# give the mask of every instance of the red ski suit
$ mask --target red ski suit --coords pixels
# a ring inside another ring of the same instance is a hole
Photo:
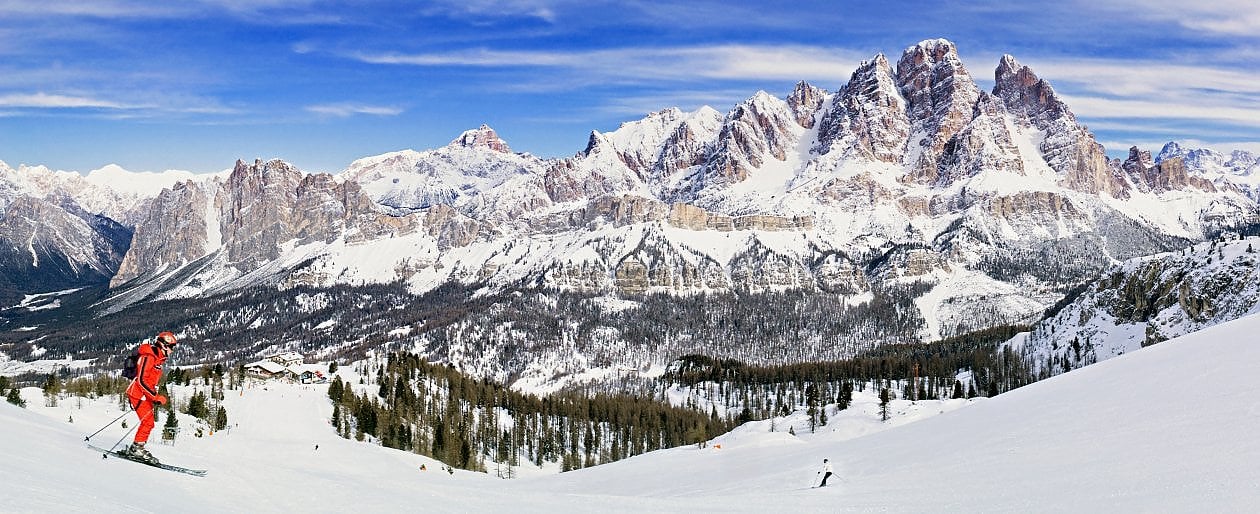
[[[157,386],[163,371],[162,367],[167,359],[167,351],[162,350],[149,343],[143,343],[139,348],[139,358],[137,364],[136,378],[132,381],[127,390],[127,395],[131,405],[139,417],[140,422],[135,437],[134,442],[146,442],[154,425],[154,403],[163,404],[168,400],[163,396],[157,393]]]

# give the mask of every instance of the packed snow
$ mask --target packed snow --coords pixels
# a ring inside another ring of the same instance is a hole
[[[272,512],[313,511],[536,512],[1081,512],[1248,512],[1260,498],[1260,441],[1251,434],[1260,411],[1260,400],[1251,367],[1260,357],[1251,335],[1260,329],[1260,316],[1248,316],[959,408],[966,400],[893,404],[904,420],[937,414],[913,423],[880,423],[861,401],[814,434],[795,424],[796,436],[767,428],[768,421],[750,423],[705,445],[662,450],[623,461],[567,473],[503,481],[481,473],[439,471],[441,464],[425,457],[339,438],[326,421],[332,411],[323,386],[275,385],[228,392],[231,430],[198,438],[183,434],[175,446],[154,444],[154,453],[168,463],[210,469],[208,477],[192,477],[107,458],[84,448],[83,437],[121,413],[114,400],[87,401],[63,400],[57,408],[44,408],[39,389],[26,388],[27,411],[1,402],[0,510],[20,512],[227,511]],[[838,475],[827,488],[812,488],[823,458],[831,458]],[[115,426],[92,439],[108,446],[123,433]]]

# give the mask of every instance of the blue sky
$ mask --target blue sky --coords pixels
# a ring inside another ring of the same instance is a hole
[[[548,157],[570,155],[582,149],[591,130],[605,131],[671,105],[690,110],[706,104],[724,112],[760,89],[783,96],[801,79],[834,92],[860,61],[882,51],[895,60],[904,48],[929,37],[953,39],[970,72],[988,89],[999,57],[1008,52],[1046,78],[1115,156],[1134,144],[1154,150],[1171,139],[1222,149],[1260,147],[1260,2],[1227,0],[1187,5],[1171,0],[1028,2],[706,2],[483,0],[404,3],[367,1],[325,2],[308,0],[94,1],[0,0],[0,160],[84,172],[113,162],[133,171],[187,170],[202,173],[229,168],[236,158],[282,158],[308,171],[339,171],[356,158],[408,148],[425,149],[444,145],[466,129],[488,122],[514,149]]]

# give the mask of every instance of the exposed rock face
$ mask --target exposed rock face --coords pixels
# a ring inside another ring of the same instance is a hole
[[[683,126],[686,116],[679,108],[672,108],[651,113],[642,120],[626,123],[616,132],[609,134],[601,134],[597,139],[594,133],[588,143],[587,156],[597,150],[596,146],[603,146],[597,149],[611,151],[638,179],[643,179],[652,173],[657,164],[664,138]]]
[[[547,271],[544,282],[552,286],[586,293],[603,291],[607,289],[608,279],[608,270],[602,262],[567,263],[560,264]]]
[[[814,270],[814,274],[817,278],[818,286],[821,290],[832,293],[853,296],[868,293],[870,289],[870,284],[865,270],[849,259],[838,255],[831,255],[817,263]]]
[[[590,225],[597,220],[605,220],[615,226],[622,226],[664,219],[667,214],[667,209],[664,203],[654,199],[630,195],[600,197],[586,206],[581,212],[581,223],[574,226]]]
[[[554,161],[548,167],[544,176],[544,186],[549,197],[556,203],[561,203],[596,198],[629,190],[641,189],[642,182],[633,170],[626,166],[622,156],[608,137],[598,132],[592,132],[585,152],[577,158]]]
[[[1214,192],[1218,190],[1212,182],[1203,178],[1191,176],[1188,172],[1182,157],[1178,156],[1167,157],[1161,160],[1159,164],[1155,164],[1149,151],[1141,150],[1136,147],[1131,147],[1129,156],[1121,167],[1133,180],[1143,192],[1157,193],[1188,188],[1194,188],[1204,191]]]
[[[786,100],[798,124],[804,128],[813,128],[815,121],[815,115],[821,107],[826,98],[826,91],[802,81],[795,86],[793,91]]]
[[[680,123],[662,145],[659,151],[659,158],[654,168],[653,178],[659,181],[664,181],[674,176],[679,172],[703,164],[707,155],[707,145],[712,136],[717,123],[716,118],[709,124],[705,124],[689,122]],[[716,111],[712,111],[713,115],[717,116]]]
[[[1064,218],[1075,219],[1082,219],[1085,215],[1072,204],[1069,199],[1058,193],[1043,191],[1031,191],[994,197],[989,203],[989,209],[993,216],[1008,220],[1023,216],[1044,214],[1048,214],[1054,219]]]
[[[29,196],[21,195],[12,198],[0,213],[0,241],[7,243],[0,246],[0,287],[41,292],[106,282],[118,267],[127,249],[130,231],[104,218],[86,213],[73,204],[59,205]]]
[[[303,173],[287,163],[277,160],[267,161],[255,160],[252,165],[238,160],[222,191],[222,231],[226,256],[229,262],[244,270],[253,269],[265,262],[276,259],[280,252],[280,244],[293,238],[292,228],[297,214],[293,208],[297,202],[298,189],[303,180]]]
[[[131,248],[111,284],[116,285],[147,274],[174,269],[221,250],[224,262],[244,274],[280,257],[286,244],[332,243],[341,239],[350,244],[415,232],[423,225],[445,247],[467,245],[475,238],[483,225],[442,208],[431,209],[426,215],[391,216],[378,212],[375,204],[355,182],[340,182],[328,174],[305,174],[285,162],[256,160],[251,165],[240,160],[225,181],[197,184],[187,181],[165,190],[144,209],[147,214],[137,226]],[[289,277],[301,283],[309,283],[314,277]]]
[[[212,246],[218,246],[222,241],[209,241],[208,222],[217,223],[217,219],[206,220],[207,207],[212,200],[206,190],[193,182],[183,182],[170,189],[166,189],[143,210],[145,217],[139,220],[134,233],[131,246],[110,284],[114,287],[150,272],[181,266],[206,254]]]
[[[483,148],[502,153],[510,153],[512,152],[507,143],[500,138],[495,131],[485,124],[483,124],[477,129],[466,131],[457,138],[451,142],[451,144],[467,148]]]
[[[719,231],[748,230],[782,231],[787,230],[809,230],[813,228],[813,218],[809,216],[786,217],[767,215],[751,215],[734,217],[712,213],[700,207],[688,204],[675,203],[669,208],[668,221],[672,226],[694,230],[715,230]]]
[[[946,39],[925,40],[905,50],[897,65],[896,82],[902,95],[907,100],[907,113],[912,134],[907,155],[911,160],[907,180],[922,183],[936,183],[942,174],[938,164],[949,140],[971,120],[980,91],[963,65],[953,44]]]
[[[1048,165],[1062,176],[1063,185],[1075,190],[1093,194],[1104,193],[1117,198],[1127,198],[1127,185],[1111,171],[1103,147],[1096,142],[1092,134],[1077,122],[1073,113],[1057,95],[1048,82],[1039,78],[1029,67],[1021,65],[1011,55],[1004,55],[995,71],[995,83],[993,95],[1002,101],[1008,111],[1044,134],[1039,150]]]
[[[787,153],[797,141],[797,132],[791,128],[800,126],[784,101],[759,90],[756,95],[733,109],[727,118],[718,136],[713,157],[705,167],[702,187],[719,187],[745,180],[752,170],[762,167],[768,158],[783,161],[787,159]]]
[[[948,184],[975,175],[985,170],[994,170],[1019,175],[1024,175],[1023,162],[1010,130],[1006,123],[1005,109],[991,95],[981,92],[975,105],[973,117],[969,123],[945,144],[939,169],[941,174],[939,181]]]
[[[910,130],[910,122],[906,114],[906,103],[897,88],[891,67],[883,54],[878,54],[874,59],[864,62],[852,75],[847,85],[838,93],[837,98],[824,116],[820,126],[816,151],[824,154],[834,150],[842,151],[850,147],[856,149],[860,155],[873,160],[891,163],[899,162],[905,153]]]
[[[485,228],[483,224],[460,213],[449,206],[439,205],[426,212],[424,224],[429,235],[436,238],[440,249],[466,246],[472,243]]]

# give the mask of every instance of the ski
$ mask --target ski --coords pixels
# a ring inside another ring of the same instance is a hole
[[[129,455],[116,451],[112,451],[90,444],[86,445],[91,449],[104,453],[103,456],[107,456],[111,455],[121,459],[166,470],[190,475],[194,476],[203,477],[207,474],[207,470],[192,469],[183,467],[160,463],[151,463],[131,458]]]

